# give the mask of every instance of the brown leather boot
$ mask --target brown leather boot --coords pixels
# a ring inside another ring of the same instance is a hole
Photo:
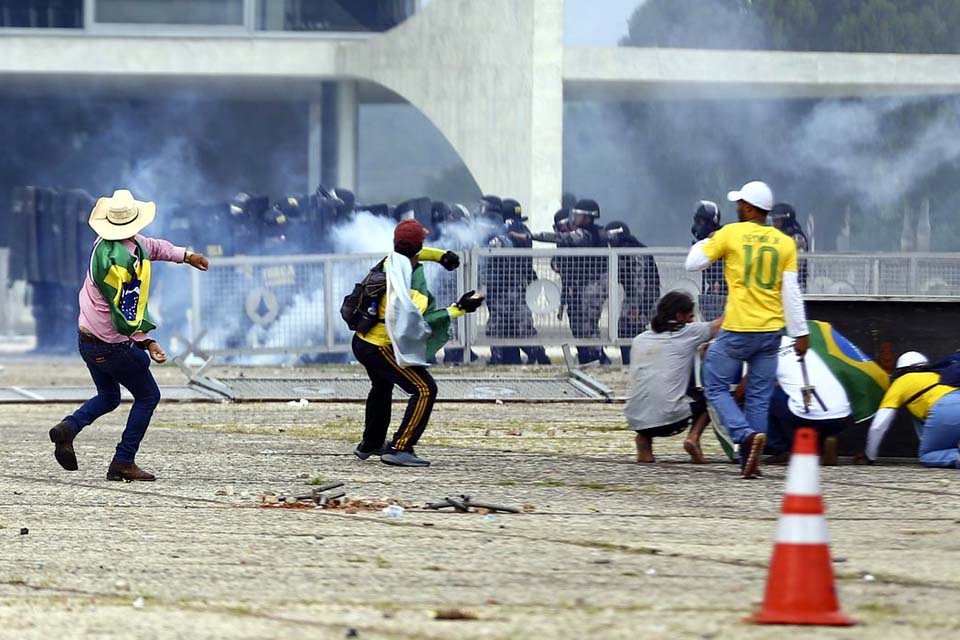
[[[78,465],[75,453],[73,447],[74,434],[71,426],[63,420],[49,430],[48,434],[50,439],[55,445],[54,455],[57,461],[65,470],[72,471],[78,470]]]
[[[113,461],[110,465],[105,479],[112,481],[155,481],[155,476],[138,467],[135,463],[126,464]]]

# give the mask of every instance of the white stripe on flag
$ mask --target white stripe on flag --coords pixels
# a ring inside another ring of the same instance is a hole
[[[809,496],[820,495],[819,472],[819,457],[811,454],[796,454],[791,457],[789,464],[785,493],[790,495]]]
[[[781,515],[778,522],[777,532],[775,541],[779,543],[800,544],[829,544],[828,535],[825,516],[821,515]]]

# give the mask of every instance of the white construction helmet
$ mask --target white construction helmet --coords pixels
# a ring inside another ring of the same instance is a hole
[[[927,357],[920,353],[915,351],[908,351],[899,356],[896,362],[895,369],[902,369],[922,365],[930,363]]]

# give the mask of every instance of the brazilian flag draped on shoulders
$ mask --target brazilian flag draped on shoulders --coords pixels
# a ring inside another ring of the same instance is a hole
[[[139,332],[146,333],[156,328],[150,317],[147,307],[151,280],[151,264],[145,249],[138,241],[133,240],[136,246],[132,255],[123,242],[98,239],[91,256],[90,271],[92,281],[104,297],[110,308],[112,326],[122,335],[129,336]]]
[[[418,292],[427,297],[428,301],[427,309],[423,314],[424,321],[428,324],[432,332],[427,339],[425,357],[428,361],[450,340],[452,325],[450,316],[446,308],[437,309],[434,296],[429,290],[422,264],[413,270],[411,277],[411,289]]]
[[[852,416],[857,423],[872,418],[877,411],[884,394],[890,383],[888,374],[867,355],[828,323],[820,321],[808,321],[810,348],[818,354],[845,389],[851,405]]]

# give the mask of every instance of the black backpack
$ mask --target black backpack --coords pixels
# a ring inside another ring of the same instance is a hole
[[[356,283],[352,291],[343,299],[340,310],[341,315],[350,330],[365,334],[375,327],[379,322],[383,322],[379,316],[379,303],[386,290],[386,274],[383,269],[385,260],[382,260],[368,272],[361,282]]]
[[[940,374],[940,384],[956,387],[960,388],[960,353],[956,353],[950,355],[934,364],[929,368],[933,371]]]

